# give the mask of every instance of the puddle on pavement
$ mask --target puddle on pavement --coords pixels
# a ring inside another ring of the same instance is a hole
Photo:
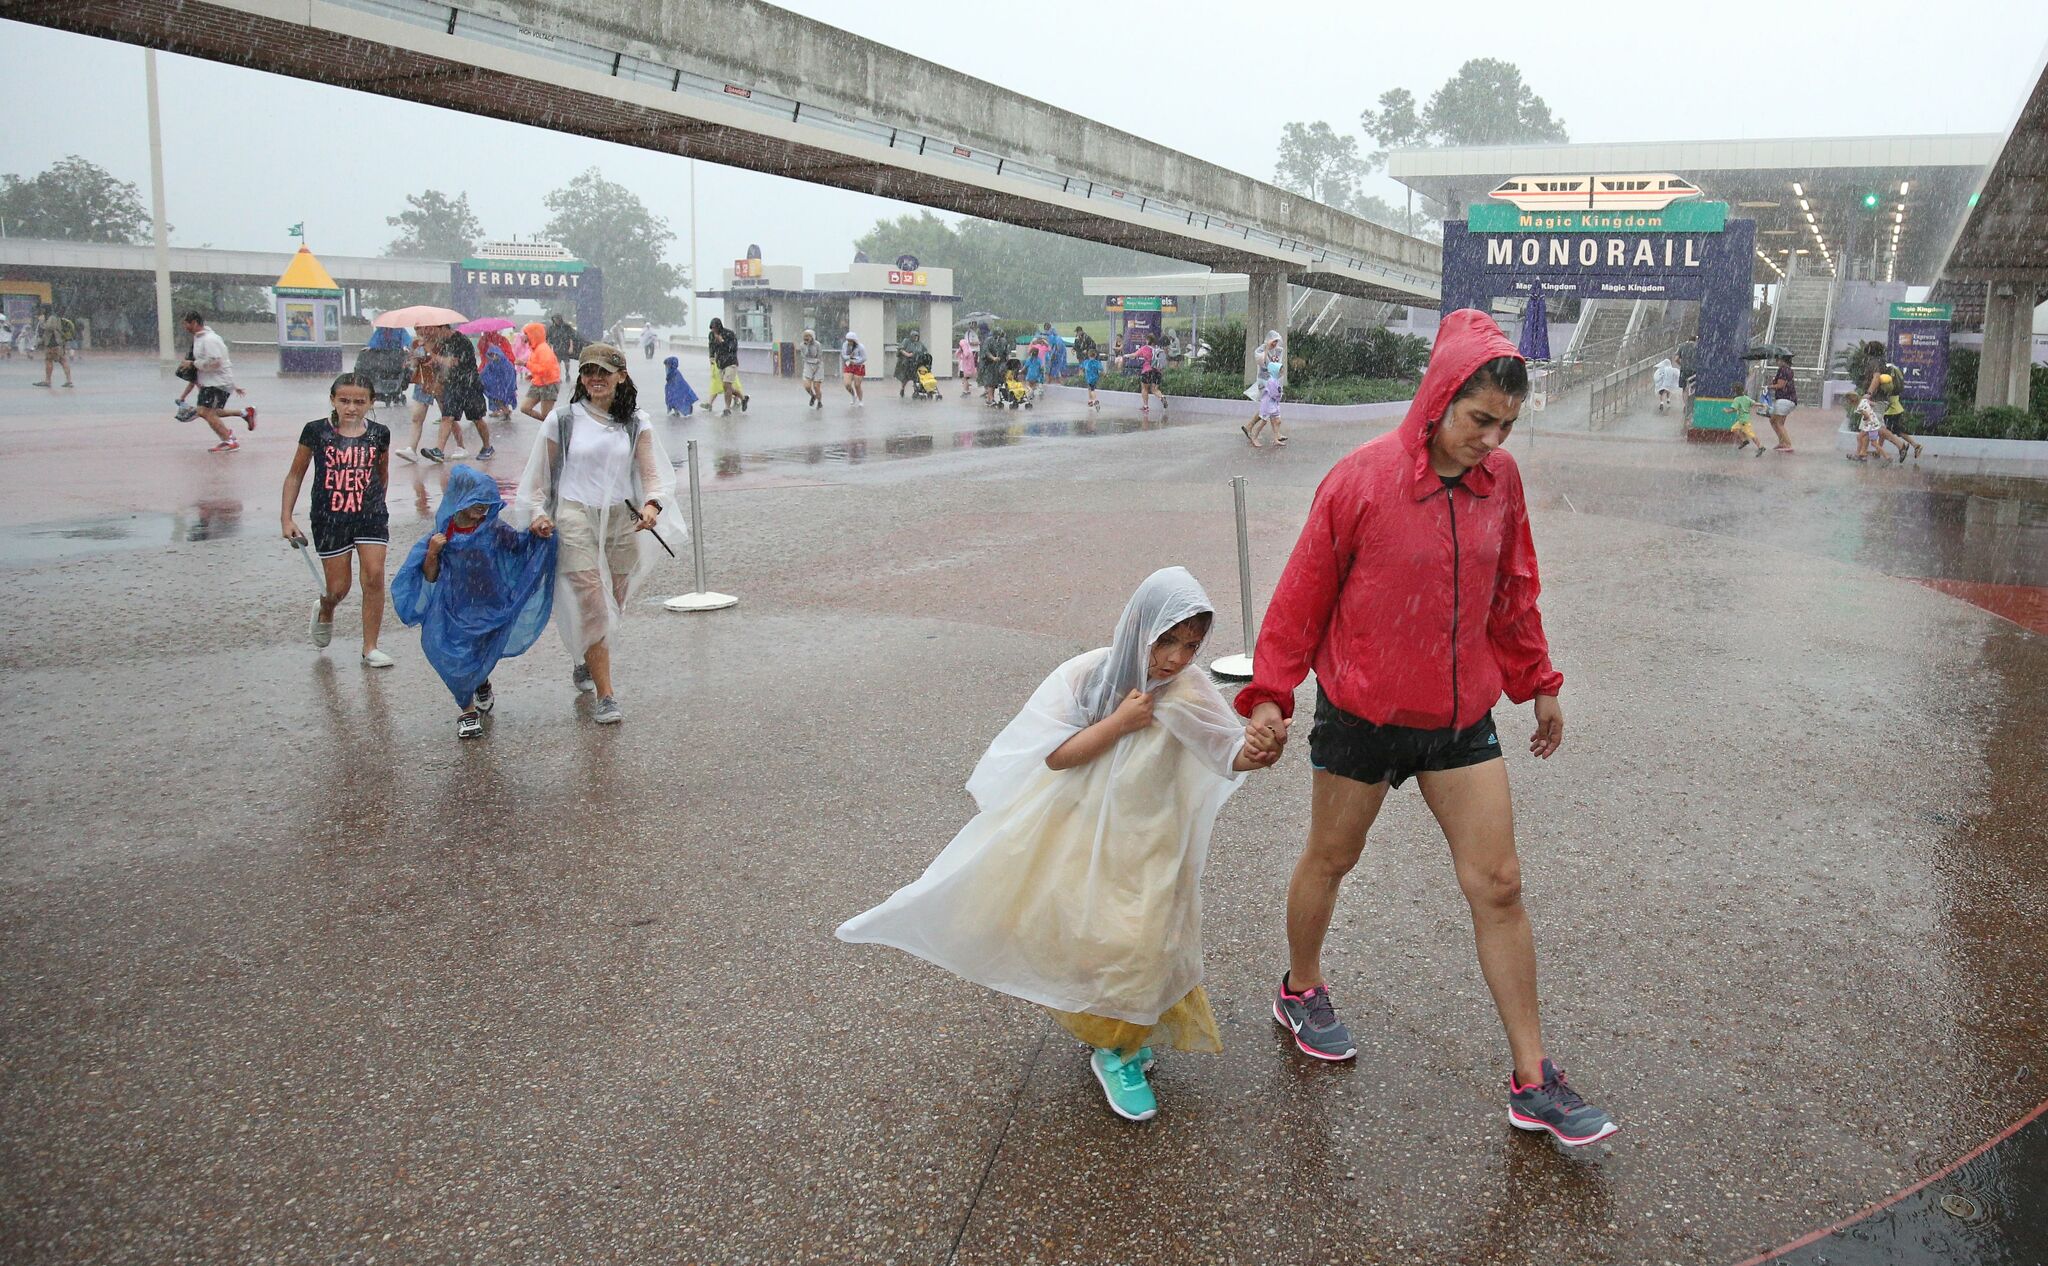
[[[889,461],[947,453],[1016,446],[1038,438],[1113,436],[1165,429],[1173,423],[1129,418],[1035,419],[1027,417],[1006,419],[1001,424],[940,434],[911,432],[873,438],[853,437],[814,444],[746,450],[713,448],[708,476],[714,479],[730,479],[773,465],[858,465],[871,461]]]
[[[240,501],[205,502],[178,513],[148,512],[0,528],[0,565],[23,566],[120,551],[230,538],[240,534],[243,507]]]

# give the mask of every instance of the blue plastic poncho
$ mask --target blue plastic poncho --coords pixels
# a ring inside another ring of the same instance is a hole
[[[699,398],[679,369],[679,357],[670,356],[664,362],[667,371],[666,386],[666,407],[670,411],[689,416],[693,414],[695,404]]]
[[[544,539],[512,527],[500,517],[505,504],[493,479],[472,466],[458,464],[451,469],[447,489],[436,512],[436,532],[446,534],[437,581],[427,581],[422,570],[430,540],[418,540],[391,583],[392,606],[404,624],[421,626],[423,653],[450,690],[459,707],[468,707],[478,686],[488,679],[497,662],[525,652],[548,626],[552,610],[558,542],[554,536]],[[469,533],[450,533],[451,520],[460,510],[478,504],[487,508],[485,520]]]
[[[492,407],[511,408],[517,404],[518,392],[516,371],[502,348],[494,344],[487,348],[481,374],[484,392]]]
[[[383,350],[389,349],[405,350],[410,348],[412,340],[410,331],[389,327],[378,327],[372,331],[367,344],[368,349]]]

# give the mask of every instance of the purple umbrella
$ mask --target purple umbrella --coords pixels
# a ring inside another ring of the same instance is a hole
[[[1527,360],[1549,360],[1550,354],[1545,299],[1539,294],[1531,297],[1527,303],[1516,348]]]

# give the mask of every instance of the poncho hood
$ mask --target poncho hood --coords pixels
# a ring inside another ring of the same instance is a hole
[[[1399,442],[1409,455],[1419,496],[1436,491],[1440,484],[1430,469],[1428,451],[1431,438],[1458,390],[1482,364],[1501,357],[1525,359],[1488,314],[1475,309],[1460,309],[1444,317],[1421,383],[1397,432]],[[1485,496],[1496,473],[1497,456],[1491,454],[1466,475],[1467,486]]]
[[[484,472],[465,464],[457,464],[451,468],[448,484],[436,513],[436,531],[445,534],[454,516],[470,506],[483,505],[487,511],[480,527],[491,522],[503,511],[505,504],[496,482]]]

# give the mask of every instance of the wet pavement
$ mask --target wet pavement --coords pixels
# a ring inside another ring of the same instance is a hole
[[[2041,1104],[2048,930],[2040,719],[2048,713],[2048,631],[2026,617],[2048,583],[2048,485],[1842,462],[1817,415],[1794,418],[1801,454],[1759,458],[1648,435],[1519,434],[1570,730],[1558,759],[1509,755],[1551,1047],[1624,1130],[1586,1156],[1519,1135],[1501,1118],[1506,1055],[1440,839],[1415,794],[1394,795],[1340,904],[1328,965],[1362,1050],[1355,1067],[1305,1067],[1269,1020],[1285,880],[1307,826],[1306,752],[1251,780],[1218,822],[1206,891],[1209,984],[1227,1053],[1164,1059],[1159,1119],[1133,1128],[1105,1111],[1080,1051],[1037,1012],[889,951],[834,942],[831,927],[918,873],[970,812],[961,784],[983,746],[1053,663],[1101,641],[1133,584],[1159,564],[1189,565],[1220,605],[1211,655],[1239,650],[1229,476],[1249,476],[1254,585],[1270,589],[1323,471],[1377,427],[1297,423],[1287,449],[1250,452],[1229,422],[1170,424],[1064,406],[1001,414],[953,399],[807,414],[789,385],[758,381],[748,415],[663,424],[673,453],[701,441],[711,582],[742,602],[714,616],[635,612],[615,655],[626,724],[596,729],[552,637],[504,668],[488,740],[457,745],[453,709],[406,629],[387,624],[388,673],[357,667],[353,597],[324,655],[303,642],[311,580],[276,535],[276,500],[293,439],[323,387],[245,375],[263,422],[238,454],[211,455],[147,365],[88,359],[71,394],[32,389],[21,364],[0,365],[0,574],[6,793],[0,869],[0,1257],[11,1262],[1108,1262],[1172,1253],[1197,1261],[1743,1262],[1851,1218],[1862,1231],[1797,1247],[1784,1261],[2037,1261],[2045,1184],[2040,1121],[1958,1170],[1950,1167]],[[394,464],[394,555],[425,530],[444,472]],[[491,466],[509,480],[533,435],[522,423]]]

